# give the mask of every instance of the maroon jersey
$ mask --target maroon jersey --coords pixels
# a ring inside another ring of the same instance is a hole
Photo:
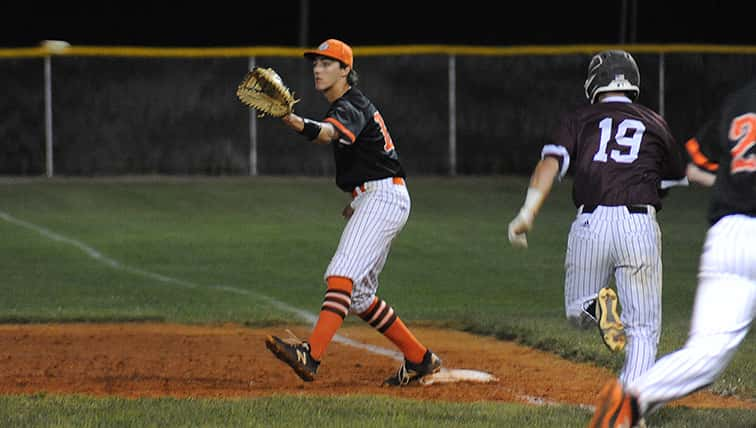
[[[700,167],[717,172],[708,218],[712,225],[722,217],[733,214],[756,216],[756,79],[748,85],[731,95],[725,100],[715,128],[716,132],[711,138],[704,137],[699,141],[700,151],[697,156],[693,156],[693,162]],[[718,168],[706,168],[707,165],[717,164]]]
[[[334,151],[336,170],[336,184],[343,191],[350,192],[356,187],[367,181],[391,177],[406,177],[393,142],[381,114],[368,98],[355,88],[351,88],[340,98],[332,103],[324,121],[333,124],[338,131],[340,137],[332,143]]]
[[[644,106],[632,103],[626,97],[609,97],[600,102],[582,107],[564,117],[553,136],[554,145],[544,146],[543,156],[554,156],[559,159],[562,175],[570,169],[574,174],[573,199],[576,207],[583,205],[590,207],[600,205],[609,206],[649,204],[661,209],[662,190],[672,185],[685,183],[685,169],[684,150],[675,141],[666,122],[661,116]]]

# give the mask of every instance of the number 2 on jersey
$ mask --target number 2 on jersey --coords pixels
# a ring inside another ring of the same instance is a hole
[[[593,160],[599,162],[607,162],[609,157],[619,163],[631,163],[637,159],[640,148],[641,141],[645,130],[645,125],[640,121],[632,119],[625,119],[620,122],[614,135],[614,139],[618,145],[629,147],[629,151],[623,154],[620,150],[614,149],[607,154],[607,149],[608,143],[611,139],[613,124],[612,118],[608,117],[599,122],[600,136],[599,147],[597,151],[594,155]],[[628,131],[632,131],[632,135],[628,137]]]
[[[395,148],[393,142],[382,117],[378,111],[376,111],[373,116],[374,121],[379,125],[384,139],[384,151],[389,152]]]
[[[748,113],[737,117],[732,121],[729,131],[729,138],[737,142],[731,150],[732,157],[731,168],[731,173],[734,174],[740,172],[749,172],[756,171],[756,154],[752,153],[746,157],[747,152],[756,145],[756,114],[752,113]]]

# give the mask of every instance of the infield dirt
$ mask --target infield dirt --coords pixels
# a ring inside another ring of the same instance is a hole
[[[444,365],[449,368],[481,370],[493,374],[499,381],[491,383],[460,383],[398,388],[381,387],[382,381],[397,370],[399,362],[392,358],[334,342],[329,346],[315,381],[308,383],[301,381],[290,368],[274,358],[263,344],[267,334],[285,335],[284,328],[252,329],[237,325],[203,326],[135,323],[131,324],[78,324],[0,325],[0,394],[69,393],[131,397],[257,397],[278,394],[379,394],[415,399],[467,402],[480,401],[591,405],[601,385],[614,374],[605,368],[567,361],[554,355],[510,342],[449,330],[417,327],[412,329],[416,335],[444,360]],[[756,409],[756,403],[734,397],[723,397],[704,390],[671,404],[691,407]],[[393,350],[391,343],[370,328],[346,326],[339,331],[340,335],[365,343]],[[308,328],[290,327],[295,334],[306,338]]]

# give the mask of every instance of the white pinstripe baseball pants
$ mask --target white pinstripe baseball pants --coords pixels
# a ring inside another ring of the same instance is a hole
[[[377,291],[379,284],[378,277],[384,266],[393,240],[403,228],[410,214],[411,204],[409,194],[405,185],[395,184],[393,178],[365,182],[365,191],[358,190],[358,194],[352,204],[354,212],[343,230],[338,247],[324,275],[325,280],[330,276],[340,276],[352,279],[353,283],[352,297],[350,310],[354,313],[361,313],[368,309]]]
[[[628,390],[638,397],[643,412],[675,399],[681,398],[714,382],[727,366],[747,334],[756,314],[756,218],[743,215],[732,215],[723,218],[711,227],[707,233],[700,262],[698,285],[693,311],[689,336],[683,348],[662,358],[645,374],[628,385]]]
[[[625,206],[598,206],[591,214],[579,212],[570,229],[565,260],[565,308],[568,319],[575,320],[580,318],[585,302],[596,298],[600,289],[609,285],[614,275],[621,307],[621,317],[627,336],[625,361],[620,376],[621,381],[628,381],[636,378],[651,367],[655,361],[661,326],[662,269],[661,250],[661,232],[656,220],[654,206],[647,206],[649,214],[631,214]]]

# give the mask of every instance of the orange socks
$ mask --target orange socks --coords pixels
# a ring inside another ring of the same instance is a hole
[[[332,276],[327,278],[327,289],[318,319],[308,341],[310,345],[310,355],[316,360],[320,360],[328,345],[348,314],[351,304],[352,282],[349,278]],[[427,348],[420,343],[396,314],[393,308],[384,301],[375,297],[371,306],[359,316],[380,332],[399,348],[407,360],[416,363],[422,362]]]
[[[352,282],[349,278],[332,276],[327,278],[327,289],[321,309],[318,320],[309,338],[310,350],[311,357],[316,360],[320,360],[328,344],[329,344],[336,332],[341,326],[349,311],[351,304],[351,295],[353,286]]]
[[[375,296],[373,303],[365,312],[360,314],[360,317],[385,336],[401,350],[407,360],[414,363],[421,363],[427,348],[420,343],[396,314],[393,308],[384,301]]]

